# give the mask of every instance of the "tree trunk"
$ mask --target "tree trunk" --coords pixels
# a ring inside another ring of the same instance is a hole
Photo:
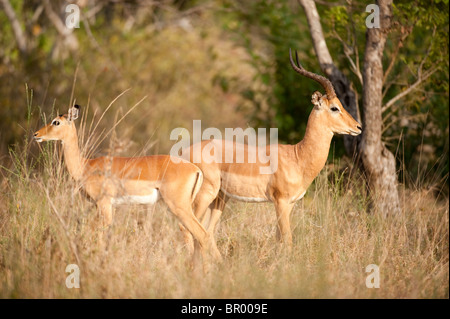
[[[379,0],[377,3],[380,9],[380,28],[369,28],[366,32],[366,46],[364,59],[363,78],[364,85],[363,90],[364,128],[361,142],[359,147],[364,168],[371,194],[372,204],[374,210],[384,214],[398,213],[400,209],[397,182],[396,165],[394,156],[385,146],[382,142],[382,106],[383,70],[382,59],[388,31],[390,27],[392,18],[392,0]]]
[[[388,30],[390,26],[392,17],[392,0],[381,0],[377,2],[380,7],[380,16],[381,28],[368,29],[366,36],[366,47],[364,60],[363,81],[363,106],[364,110],[363,127],[363,135],[355,138],[349,136],[344,139],[347,154],[354,155],[355,149],[362,162],[361,168],[366,176],[371,198],[371,210],[385,214],[398,213],[400,209],[397,185],[396,163],[393,154],[382,144],[382,99],[383,73],[382,58]],[[314,47],[317,56],[322,70],[333,83],[338,97],[343,105],[354,118],[360,121],[360,115],[358,107],[358,97],[349,80],[335,65],[329,52],[323,33],[317,9],[314,0],[297,0],[305,10]]]

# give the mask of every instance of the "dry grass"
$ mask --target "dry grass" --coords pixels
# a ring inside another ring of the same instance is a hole
[[[117,209],[106,249],[98,244],[96,233],[90,230],[95,223],[96,209],[76,188],[75,184],[67,174],[55,143],[44,143],[41,149],[27,140],[8,157],[3,155],[4,146],[0,145],[0,191],[0,298],[316,298],[449,298],[449,227],[448,198],[438,200],[423,188],[403,191],[403,214],[386,218],[365,214],[367,199],[357,180],[348,185],[339,178],[334,184],[329,184],[325,170],[308,191],[303,201],[296,204],[291,218],[294,237],[293,255],[286,255],[275,240],[275,209],[269,204],[248,204],[231,201],[224,213],[216,235],[219,249],[224,256],[224,263],[216,266],[205,278],[189,268],[189,257],[176,220],[163,204],[155,207],[125,206]],[[29,77],[28,73],[15,75],[5,82],[0,93],[0,104],[15,106],[3,109],[6,127],[2,127],[0,137],[31,135],[38,116],[31,114],[31,105],[38,105],[48,115],[53,104],[53,114],[65,112],[73,89],[74,70],[78,69],[74,96],[83,109],[86,125],[80,130],[89,149],[94,146],[93,154],[138,155],[168,152],[172,144],[168,137],[173,127],[191,128],[192,119],[202,119],[202,127],[246,127],[246,103],[239,94],[242,87],[262,85],[255,78],[254,70],[246,61],[249,56],[225,35],[214,14],[205,12],[201,19],[193,19],[194,30],[187,31],[173,23],[162,29],[119,34],[114,28],[102,29],[98,36],[102,50],[93,50],[87,37],[80,36],[80,49],[76,56],[38,76]],[[78,262],[81,270],[81,289],[69,289],[65,287],[66,265]],[[97,143],[101,132],[107,132],[113,122],[145,96],[149,97],[102,143]],[[381,272],[381,289],[368,289],[365,285],[367,264],[379,264]],[[35,92],[34,100],[22,106],[24,78]],[[128,88],[105,117],[100,118],[108,104]],[[98,125],[92,137],[90,130]],[[23,117],[27,106],[29,116]]]
[[[216,236],[219,249],[225,257],[223,264],[217,266],[205,277],[192,271],[189,266],[189,257],[175,219],[163,204],[154,207],[126,206],[117,208],[107,247],[99,246],[95,233],[91,230],[96,214],[95,206],[76,191],[75,185],[67,175],[57,154],[55,144],[48,143],[43,146],[40,162],[44,168],[38,171],[26,165],[26,148],[12,156],[15,166],[3,171],[5,177],[1,186],[0,213],[0,298],[317,298],[448,298],[449,261],[449,226],[448,199],[440,202],[422,190],[404,192],[406,200],[402,215],[384,218],[364,213],[366,202],[364,193],[359,193],[355,181],[346,186],[341,180],[332,185],[328,182],[326,170],[320,175],[303,200],[296,205],[291,217],[294,236],[294,247],[291,255],[287,255],[276,242],[274,207],[269,204],[249,204],[231,201],[224,213]],[[78,262],[81,270],[81,289],[69,289],[65,287],[66,265]],[[379,264],[381,273],[381,288],[368,290],[365,285],[366,276],[365,267],[370,264]]]

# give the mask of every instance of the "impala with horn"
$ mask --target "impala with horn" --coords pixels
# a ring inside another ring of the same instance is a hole
[[[268,145],[262,150],[256,146],[239,144],[232,141],[214,140],[201,141],[201,145],[195,144],[190,147],[185,157],[195,163],[202,171],[204,175],[204,181],[195,200],[195,214],[213,236],[215,227],[228,199],[233,198],[241,201],[254,202],[274,202],[278,225],[277,230],[278,238],[287,245],[289,250],[292,245],[292,236],[290,226],[290,214],[296,201],[300,200],[305,194],[307,189],[325,165],[329,152],[331,142],[334,134],[349,134],[355,136],[362,132],[362,126],[346,111],[337,97],[332,84],[328,79],[320,75],[305,70],[298,61],[297,52],[295,64],[290,49],[289,53],[291,66],[298,73],[319,83],[325,91],[325,96],[316,91],[312,96],[313,109],[309,117],[304,138],[296,145]],[[225,160],[225,148],[233,150],[235,158],[237,152],[245,152],[244,162],[236,162],[230,163]],[[255,158],[250,154],[259,151],[267,153],[272,157],[277,156],[266,164],[259,161],[249,162],[248,158]],[[211,155],[209,149],[222,148],[218,158],[213,161],[203,158],[204,154]],[[208,150],[202,153],[202,160],[198,163],[194,162],[194,149]],[[261,174],[262,168],[271,169],[272,174]],[[207,208],[211,209],[210,217],[206,218]],[[278,163],[274,167],[270,167],[270,162]],[[185,235],[188,240],[190,236],[186,231]],[[231,149],[229,143],[233,143]]]
[[[134,203],[143,204],[154,204],[161,198],[181,223],[193,236],[200,246],[201,253],[203,257],[204,266],[209,253],[220,260],[220,254],[213,243],[213,239],[193,214],[192,204],[201,186],[203,179],[201,169],[186,160],[174,162],[168,155],[160,155],[137,157],[101,157],[89,159],[83,157],[79,148],[77,132],[74,122],[78,117],[80,107],[76,105],[69,109],[68,114],[58,116],[34,134],[34,139],[38,142],[55,140],[62,141],[65,164],[70,175],[78,182],[89,197],[95,201],[104,226],[108,226],[112,223],[113,205]]]

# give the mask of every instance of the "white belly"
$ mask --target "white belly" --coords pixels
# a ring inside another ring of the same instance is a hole
[[[258,174],[254,175],[247,175],[235,174],[231,172],[221,172],[222,184],[221,191],[226,195],[231,198],[241,201],[248,202],[265,202],[269,201],[267,198],[266,194],[265,194],[270,177],[269,175],[262,175]]]
[[[113,199],[113,205],[130,204],[143,204],[152,205],[156,203],[160,197],[159,192],[157,189],[153,189],[153,190],[150,194],[146,195],[126,195],[121,197],[117,197]]]
[[[265,198],[253,197],[245,197],[232,194],[227,192],[223,189],[220,190],[228,197],[241,201],[248,202],[265,202],[269,201]]]
[[[292,203],[299,200],[303,198],[306,193],[306,191],[304,191],[304,192],[298,195],[291,198],[291,203]]]

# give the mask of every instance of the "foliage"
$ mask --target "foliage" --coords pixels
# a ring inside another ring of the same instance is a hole
[[[77,50],[70,50],[65,37],[59,34],[43,10],[41,0],[11,1],[27,37],[29,52],[25,57],[18,51],[9,19],[0,11],[1,34],[0,39],[0,125],[0,152],[5,154],[9,146],[21,140],[27,112],[22,107],[25,97],[25,83],[34,91],[37,106],[48,112],[53,105],[58,111],[69,103],[75,76],[75,98],[90,109],[89,118],[102,113],[113,99],[128,88],[133,88],[120,99],[107,118],[113,120],[115,111],[123,113],[143,97],[149,96],[137,112],[126,120],[136,124],[137,132],[119,126],[119,133],[135,153],[154,145],[153,152],[167,152],[169,131],[178,125],[189,129],[193,119],[201,118],[207,126],[224,127],[245,126],[246,121],[257,127],[277,127],[282,142],[295,143],[302,138],[311,107],[310,96],[315,90],[322,90],[318,84],[299,76],[291,70],[288,59],[289,48],[298,50],[301,63],[310,71],[321,73],[312,45],[305,16],[297,1],[243,1],[229,0],[205,1],[182,1],[160,0],[146,6],[133,1],[99,2],[100,11],[92,13],[93,8],[86,6],[82,12],[89,17],[74,33],[78,46]],[[446,181],[449,172],[448,149],[449,122],[448,85],[448,1],[394,1],[394,23],[385,51],[385,70],[394,62],[385,83],[385,103],[403,91],[417,80],[420,65],[423,75],[434,68],[439,69],[414,90],[384,112],[384,140],[403,165],[400,180],[414,184],[426,184],[425,179]],[[344,6],[336,2],[318,6],[328,46],[338,67],[349,77],[361,98],[362,87],[349,58],[356,64],[363,59],[365,39],[365,1],[352,1]],[[332,156],[344,154],[342,140],[336,138]],[[55,12],[64,1],[51,1]],[[150,121],[142,121],[150,115]]]
[[[23,106],[26,99],[25,83],[34,93],[34,104],[32,122],[35,128],[42,123],[39,117],[40,109],[48,116],[66,112],[72,94],[89,120],[98,120],[114,99],[128,89],[113,105],[99,124],[99,132],[106,130],[115,117],[125,114],[135,103],[147,97],[117,128],[116,154],[134,154],[167,153],[173,143],[169,139],[171,130],[178,127],[192,128],[192,119],[202,119],[204,127],[213,126],[220,128],[246,125],[244,114],[234,112],[239,96],[232,92],[224,92],[213,82],[214,76],[226,67],[225,75],[239,78],[242,70],[251,75],[253,71],[235,54],[228,54],[232,47],[231,42],[221,39],[222,30],[216,27],[210,11],[205,10],[201,1],[165,1],[154,1],[151,6],[141,6],[136,2],[99,2],[100,11],[92,13],[97,7],[83,9],[86,16],[93,16],[89,20],[81,22],[81,28],[74,31],[79,48],[73,52],[65,45],[65,37],[60,35],[44,13],[40,14],[34,24],[24,25],[30,44],[30,52],[24,56],[18,52],[9,22],[0,10],[0,24],[6,26],[0,37],[0,104],[4,107],[0,108],[0,154],[6,154],[10,145],[20,144],[23,139],[26,111]],[[29,1],[25,3],[13,2],[19,19],[33,15],[40,6],[41,1]],[[95,152],[103,152],[109,145],[109,137]],[[63,1],[52,2],[55,11]]]
[[[241,89],[242,95],[252,107],[253,111],[251,115],[252,122],[255,126],[272,127],[277,127],[279,131],[279,138],[284,142],[295,143],[300,140],[306,127],[307,118],[312,107],[309,98],[300,98],[320,88],[317,84],[299,76],[293,72],[289,63],[289,48],[298,50],[300,59],[305,68],[316,71],[317,65],[312,58],[313,53],[307,41],[298,41],[307,35],[306,22],[303,18],[303,24],[298,21],[298,8],[293,9],[288,2],[272,1],[252,1],[243,3],[236,1],[224,1],[224,7],[232,11],[223,27],[233,33],[236,41],[245,48],[251,57],[249,62],[256,72],[253,83]]]
[[[398,162],[403,164],[401,180],[410,184],[426,184],[425,180],[436,182],[445,187],[449,171],[448,148],[449,141],[448,64],[448,1],[394,1],[394,21],[385,52],[384,70],[391,69],[385,81],[384,99],[386,103],[411,86],[422,76],[432,72],[417,88],[385,110],[384,117],[383,140],[397,157]],[[297,1],[252,1],[244,4],[239,1],[225,0],[224,5],[231,10],[224,28],[234,32],[236,41],[247,50],[253,58],[250,63],[256,71],[255,82],[262,82],[262,86],[251,85],[243,88],[242,93],[254,108],[252,118],[255,125],[279,127],[279,137],[286,142],[297,143],[303,134],[311,105],[309,97],[318,87],[309,80],[298,76],[289,68],[288,51],[291,47],[299,50],[301,63],[312,72],[321,73],[312,46],[305,16]],[[362,86],[356,72],[362,68],[365,40],[366,3],[362,1],[350,1],[348,5],[317,5],[330,52],[339,68],[351,81],[359,94],[361,106]],[[338,143],[336,154],[343,154],[343,145]]]

